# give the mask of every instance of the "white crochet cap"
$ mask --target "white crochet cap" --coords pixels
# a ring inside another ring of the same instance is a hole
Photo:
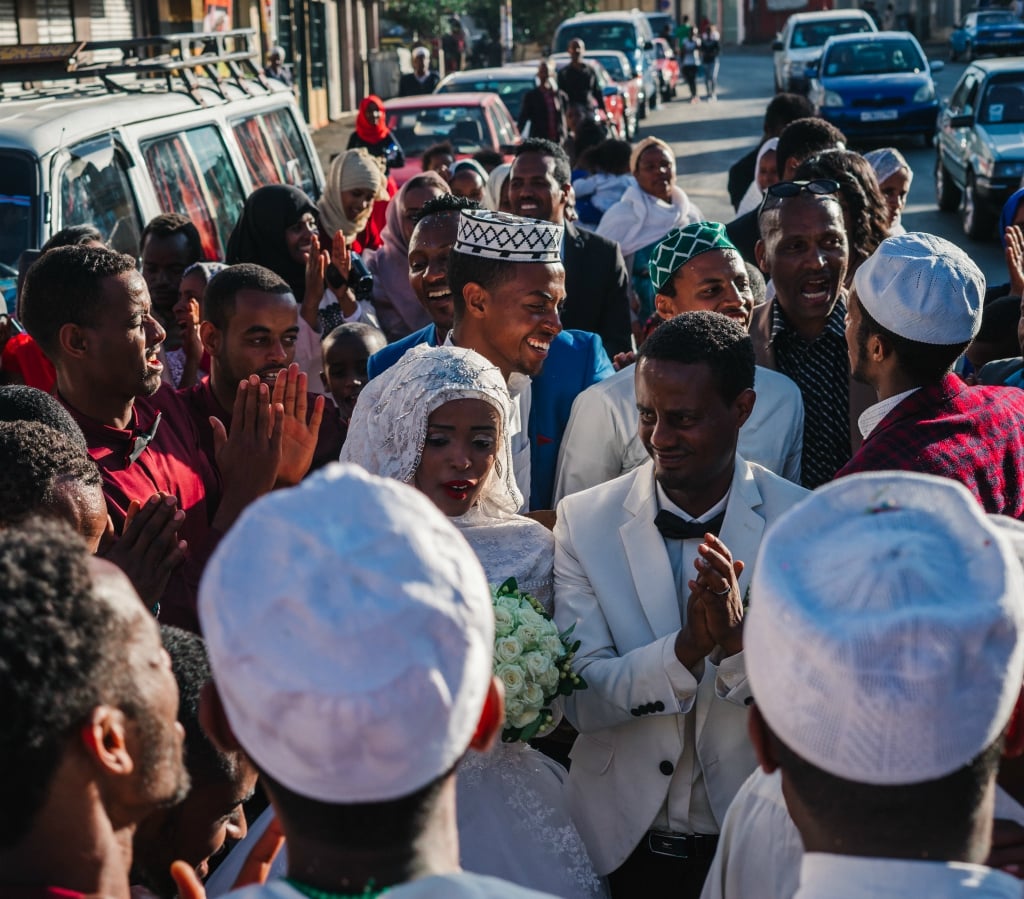
[[[954,244],[934,235],[918,232],[887,238],[855,272],[854,283],[858,300],[876,322],[892,332],[907,339],[934,345],[951,345],[970,341],[980,329],[985,282],[984,275],[967,254]]]
[[[381,802],[408,795],[451,770],[467,749],[475,731],[491,680],[494,622],[489,587],[477,557],[458,531],[425,496],[405,484],[372,476],[356,466],[335,463],[291,489],[275,491],[251,505],[222,540],[207,567],[200,586],[199,615],[213,673],[228,720],[241,745],[261,770],[299,795],[329,803]]]
[[[534,263],[561,264],[561,245],[564,226],[546,221],[512,215],[498,211],[476,209],[461,211],[456,242],[453,249],[458,252],[500,261]]]
[[[801,757],[828,773],[856,782],[880,785],[910,784],[943,777],[966,765],[1001,734],[1020,694],[1024,672],[1024,574],[1010,539],[989,521],[969,491],[957,482],[929,475],[887,472],[852,475],[823,486],[779,518],[765,533],[756,561],[744,634],[746,668],[759,711],[780,740]]]

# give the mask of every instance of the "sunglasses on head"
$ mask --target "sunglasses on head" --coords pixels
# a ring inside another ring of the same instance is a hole
[[[816,180],[782,181],[770,186],[766,191],[761,206],[761,211],[769,207],[771,199],[776,204],[783,199],[796,197],[804,192],[817,196],[827,196],[840,192],[840,184],[832,179],[814,179]]]

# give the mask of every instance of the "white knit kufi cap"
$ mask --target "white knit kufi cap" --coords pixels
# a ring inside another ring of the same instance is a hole
[[[989,522],[973,496],[959,482],[927,475],[889,472],[852,475],[823,486],[779,518],[763,536],[752,579],[750,608],[743,632],[746,668],[759,710],[779,739],[805,760],[829,773],[856,782],[880,785],[910,784],[943,777],[966,765],[997,738],[1009,720],[1024,678],[1024,574],[1009,537]]]
[[[487,210],[463,210],[460,215],[455,251],[501,261],[533,263],[561,263],[562,226],[546,221],[516,216],[505,213]]]
[[[884,240],[875,251],[855,272],[854,283],[858,300],[876,322],[901,337],[930,345],[951,345],[967,342],[975,336],[980,328],[985,279],[977,265],[959,247],[937,236],[924,233],[908,233]]]
[[[215,680],[232,730],[256,765],[294,793],[328,803],[382,802],[408,795],[449,771],[466,751],[477,726],[491,678],[494,621],[488,584],[475,554],[456,529],[426,497],[410,486],[373,476],[354,465],[333,464],[291,489],[273,492],[250,506],[220,543],[204,573],[199,594],[199,614]]]

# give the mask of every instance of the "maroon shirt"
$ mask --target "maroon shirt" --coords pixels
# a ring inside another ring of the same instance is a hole
[[[132,411],[132,421],[128,429],[118,429],[86,416],[61,399],[84,433],[91,456],[101,470],[107,507],[117,533],[122,532],[129,503],[133,500],[143,503],[157,491],[174,495],[186,517],[177,535],[188,542],[185,562],[173,572],[162,597],[142,597],[150,605],[161,602],[160,621],[198,632],[196,601],[199,580],[203,568],[221,536],[210,527],[221,493],[219,477],[200,447],[198,434],[187,406],[172,388],[163,385],[152,397],[136,398]],[[161,420],[152,440],[133,463],[129,458],[137,437],[150,431],[159,411]]]
[[[902,401],[876,426],[850,461],[838,472],[837,477],[864,471],[897,470],[912,471],[946,477],[964,484],[988,513],[1024,519],[1024,391],[1013,387],[968,387],[955,375],[949,374],[938,384],[921,388]]]
[[[0,883],[0,899],[85,899],[85,894],[59,887],[47,886],[4,885]]]
[[[178,391],[190,413],[199,435],[200,445],[213,467],[216,468],[213,431],[209,423],[210,416],[220,419],[229,431],[231,423],[231,412],[224,410],[213,393],[207,375],[195,386]],[[311,471],[338,460],[345,435],[338,413],[331,400],[326,398],[325,408],[312,464]],[[317,394],[308,393],[308,415],[311,415]]]

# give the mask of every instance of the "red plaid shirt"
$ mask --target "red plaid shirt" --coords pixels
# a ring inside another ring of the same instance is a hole
[[[957,376],[949,374],[938,384],[921,388],[901,402],[877,425],[851,460],[838,472],[837,477],[864,471],[903,470],[938,475],[961,482],[972,492],[987,512],[1024,519],[1024,390],[1006,387],[968,387]]]

